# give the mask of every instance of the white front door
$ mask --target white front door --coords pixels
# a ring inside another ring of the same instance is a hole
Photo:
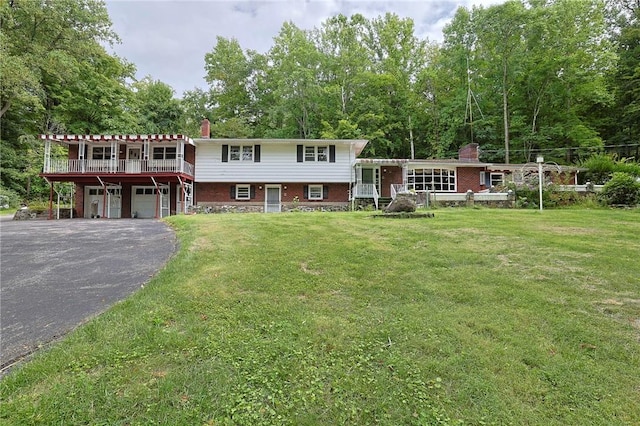
[[[133,147],[131,146],[127,148],[126,173],[141,173],[141,160],[140,162],[141,154],[141,147]]]
[[[118,187],[111,187],[107,189],[107,209],[106,218],[121,218],[121,187],[117,186]]]
[[[265,202],[265,213],[276,212],[281,212],[281,189],[279,185],[275,186],[265,186],[266,191]]]

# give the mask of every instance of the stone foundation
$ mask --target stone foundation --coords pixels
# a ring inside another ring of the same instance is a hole
[[[189,213],[199,213],[203,214],[214,213],[264,213],[264,204],[241,204],[237,205],[209,203],[199,203],[198,205],[191,208]],[[342,203],[320,203],[308,204],[282,203],[281,208],[281,212],[311,212],[315,211],[330,212],[349,211],[349,205]]]

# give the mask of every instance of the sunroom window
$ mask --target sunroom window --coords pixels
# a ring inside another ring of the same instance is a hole
[[[414,169],[408,171],[408,189],[418,191],[456,192],[455,170],[451,169]]]

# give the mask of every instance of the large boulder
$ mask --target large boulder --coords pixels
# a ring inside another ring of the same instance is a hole
[[[397,194],[395,199],[389,204],[385,210],[385,212],[389,213],[406,212],[415,212],[417,207],[416,198],[417,200],[416,193],[403,192]]]

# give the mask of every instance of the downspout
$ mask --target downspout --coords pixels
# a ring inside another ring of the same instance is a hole
[[[181,206],[182,212],[180,213],[186,213],[186,205],[185,207],[186,199],[186,189],[184,184],[180,176],[177,176],[181,189],[182,189],[181,194]]]
[[[156,198],[155,219],[159,219],[160,196],[160,189],[158,185],[153,176],[151,176],[151,179],[156,189]]]
[[[349,145],[350,171],[349,172],[350,179],[349,186],[349,190],[348,194],[351,206],[351,210],[354,211],[353,183],[355,168],[355,156],[353,153],[353,145],[351,142]]]
[[[49,210],[49,218],[47,219],[52,220],[53,218],[53,212],[52,208],[53,200],[53,182],[51,182],[45,177],[42,178],[50,185]]]
[[[103,188],[103,205],[102,218],[104,219],[106,216],[106,210],[107,194],[107,190],[106,185],[101,179],[99,176],[96,176]]]

